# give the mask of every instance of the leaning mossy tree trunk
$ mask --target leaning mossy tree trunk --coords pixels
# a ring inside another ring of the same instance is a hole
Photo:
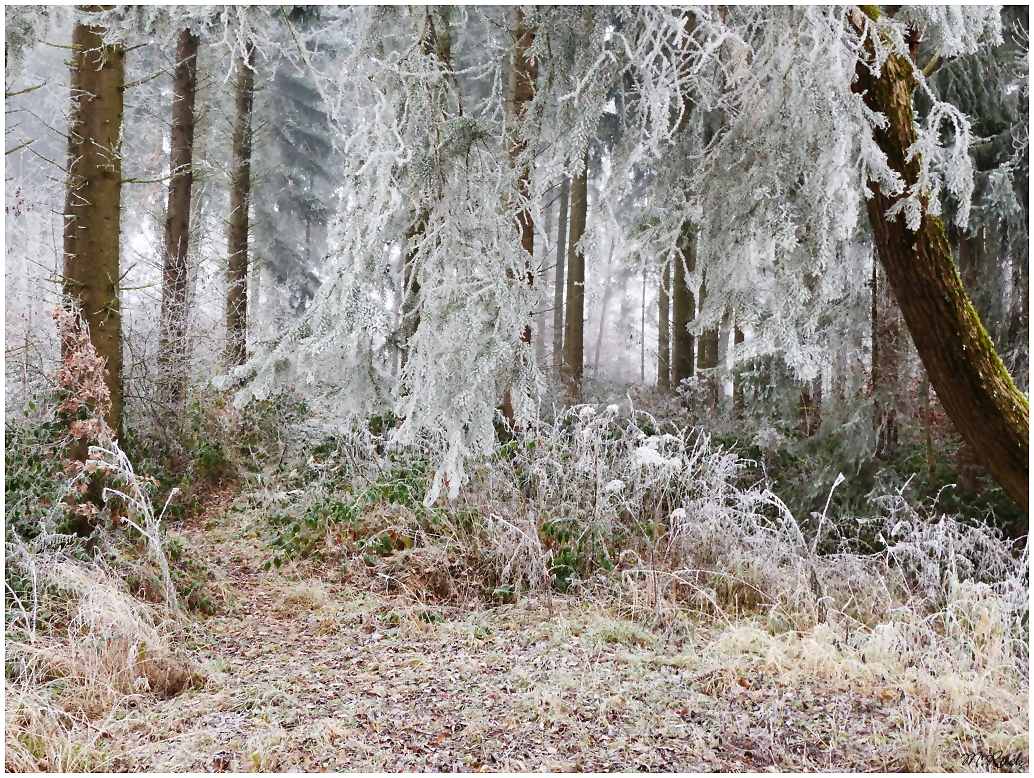
[[[907,156],[917,140],[911,94],[916,84],[913,64],[899,53],[888,57],[878,72],[873,72],[873,46],[867,41],[865,51],[868,56],[858,61],[854,88],[869,109],[888,118],[884,127],[873,126],[874,139],[904,183],[902,194],[888,195],[873,183],[867,205],[880,259],[904,319],[933,386],[949,417],[985,467],[1024,512],[1028,510],[1029,405],[1005,368],[970,301],[955,268],[942,223],[925,208],[917,230],[908,229],[904,216],[887,217],[888,210],[919,182],[920,159]],[[1025,517],[1005,528],[1014,536],[1028,533]],[[880,15],[876,6],[861,6],[862,11],[873,21]]]
[[[106,363],[106,382],[111,403],[105,419],[109,427],[119,436],[123,403],[121,388],[122,364],[122,341],[119,291],[120,273],[121,146],[120,137],[123,113],[124,63],[125,49],[122,45],[104,43],[105,29],[77,21],[72,32],[71,89],[71,111],[68,135],[68,170],[63,237],[63,292],[67,300],[78,307],[89,328],[90,339],[97,353]],[[85,13],[104,11],[114,6],[86,6]]]

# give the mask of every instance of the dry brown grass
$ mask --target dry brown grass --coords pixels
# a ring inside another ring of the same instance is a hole
[[[308,581],[289,586],[283,590],[280,604],[278,610],[286,615],[320,611],[327,607],[329,601],[326,589],[320,581]]]
[[[125,706],[134,706],[140,698],[169,698],[200,679],[190,664],[172,649],[167,632],[157,626],[147,606],[126,594],[111,573],[96,565],[56,557],[36,559],[36,574],[45,593],[38,599],[64,611],[67,620],[58,619],[28,640],[7,640],[6,651],[8,674],[14,677],[8,688],[5,711],[6,768],[10,771],[88,771],[102,768],[108,759],[101,747],[112,721]]]

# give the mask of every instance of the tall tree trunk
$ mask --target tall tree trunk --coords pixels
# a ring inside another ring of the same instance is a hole
[[[698,346],[697,369],[703,371],[712,371],[702,375],[701,379],[706,381],[705,394],[705,402],[710,410],[714,410],[718,403],[718,393],[717,380],[712,370],[718,366],[719,344],[719,332],[717,328],[712,328],[704,331],[698,339]],[[707,282],[706,277],[702,281],[699,293],[699,305],[702,310],[707,293]]]
[[[530,208],[530,184],[531,164],[524,156],[528,145],[525,137],[528,106],[534,98],[538,67],[529,54],[535,35],[535,30],[527,22],[522,8],[514,8],[513,31],[515,41],[509,77],[510,100],[508,106],[513,127],[509,150],[511,162],[517,172],[516,201],[524,206],[517,214],[517,222],[521,237],[521,244],[525,254],[525,279],[529,286],[534,285],[534,273],[532,267],[534,252],[534,225]],[[510,428],[514,428],[515,418],[510,389],[504,391],[503,406],[503,415]],[[532,329],[530,321],[523,330],[522,339],[529,346],[532,342]]]
[[[252,150],[252,115],[254,86],[255,49],[249,41],[245,57],[237,58],[236,115],[233,137],[233,169],[231,183],[228,237],[227,291],[226,306],[227,336],[226,364],[229,368],[246,362],[249,211],[251,183],[250,169]]]
[[[585,231],[587,219],[588,148],[586,149],[582,169],[573,179],[571,195],[571,220],[568,251],[569,263],[566,291],[567,297],[564,346],[565,358],[565,381],[568,397],[574,399],[580,395],[583,375],[585,257],[579,243]]]
[[[169,187],[166,225],[161,310],[162,333],[159,351],[159,366],[162,396],[174,407],[179,406],[185,394],[186,384],[185,358],[187,350],[186,327],[188,275],[188,255],[192,181],[192,158],[195,122],[194,113],[197,80],[196,67],[199,38],[185,28],[180,34],[177,46],[177,64],[174,72],[170,164],[171,181]]]
[[[670,300],[669,293],[671,286],[671,262],[665,264],[660,275],[658,302],[658,387],[665,390],[670,389],[670,343],[669,318]]]
[[[531,59],[529,53],[535,37],[535,30],[527,22],[522,8],[516,7],[514,11],[514,31],[515,43],[512,65],[510,69],[510,111],[514,129],[509,150],[511,161],[518,173],[516,197],[517,201],[525,206],[516,214],[522,247],[526,255],[525,277],[529,286],[534,284],[532,261],[534,254],[534,224],[530,207],[530,187],[531,165],[523,156],[527,150],[528,144],[525,137],[528,108],[534,97],[538,70],[537,64]],[[531,325],[527,324],[522,338],[526,343],[531,344]]]
[[[671,386],[679,392],[682,382],[693,376],[695,363],[694,336],[690,334],[689,328],[695,318],[696,304],[695,295],[689,286],[689,275],[695,272],[696,266],[697,239],[695,230],[690,222],[685,221],[676,246],[674,275],[672,285],[671,358],[670,378]],[[696,104],[688,92],[682,95],[684,110],[675,134],[684,133]],[[696,27],[695,13],[689,12],[684,15],[683,23],[690,34]]]
[[[713,328],[704,331],[699,338],[697,366],[699,370],[709,370],[718,367],[719,341],[719,332],[717,328]],[[699,294],[699,304],[702,309],[707,295],[707,282],[705,277],[701,284]]]
[[[696,259],[696,234],[689,222],[684,225],[675,257],[672,302],[672,349],[671,380],[672,386],[678,390],[682,381],[692,377],[694,373],[695,356],[694,351],[694,337],[688,330],[695,317],[695,296],[689,285],[687,276],[695,271]]]
[[[1014,353],[1010,359],[1013,374],[1021,387],[1029,387],[1029,247],[1020,246],[1012,253],[1011,262],[1012,283],[1014,291],[1007,332],[1007,341]]]
[[[541,279],[545,278],[548,268],[549,257],[548,246],[549,237],[552,231],[553,209],[549,203],[542,209],[543,217],[543,233],[545,237],[544,244],[540,249],[540,259],[536,276]],[[545,363],[546,344],[545,339],[547,316],[547,311],[543,311],[536,315],[535,353],[536,363],[541,370]]]
[[[553,359],[555,368],[562,368],[564,361],[563,343],[564,339],[564,295],[566,290],[565,285],[565,252],[567,247],[568,233],[569,193],[570,181],[566,174],[561,181],[559,208],[556,267],[555,275],[553,321]]]
[[[104,28],[77,22],[72,32],[71,91],[71,112],[68,137],[68,168],[63,236],[63,292],[67,299],[78,307],[89,328],[91,343],[107,365],[106,383],[112,404],[105,419],[108,425],[120,438],[123,401],[121,383],[123,363],[119,290],[120,268],[121,127],[123,115],[124,46],[103,43]],[[97,12],[114,6],[88,6],[83,10]]]
[[[402,311],[401,334],[401,367],[404,368],[409,358],[410,340],[418,329],[420,321],[419,308],[420,284],[416,274],[417,243],[423,239],[429,216],[428,210],[422,209],[417,214],[415,220],[407,229],[405,235],[405,253],[403,269]]]
[[[973,295],[975,288],[976,272],[979,254],[981,253],[984,240],[984,234],[985,228],[981,227],[973,237],[960,229],[959,234],[958,269],[963,286],[968,295]]]
[[[613,294],[613,281],[612,276],[614,245],[614,240],[611,240],[606,269],[604,293],[601,301],[599,326],[595,345],[593,366],[594,374],[598,376],[599,372],[603,335],[608,307]]]
[[[925,208],[917,231],[909,229],[902,215],[888,219],[887,212],[901,195],[886,195],[878,185],[870,184],[870,199],[866,202],[880,260],[931,382],[950,419],[984,465],[1023,511],[1028,511],[1029,406],[1002,363],[965,292],[954,265],[942,223]],[[911,94],[916,82],[911,62],[899,54],[889,56],[878,73],[873,73],[867,61],[873,59],[872,43],[865,42],[865,60],[858,60],[854,88],[871,111],[887,116],[886,126],[873,126],[873,136],[892,168],[902,177],[906,193],[918,184],[920,159],[907,155],[917,140]],[[1026,518],[1007,528],[1015,535],[1027,534]],[[880,13],[876,6],[862,6],[864,13],[874,20]]]
[[[745,408],[745,401],[742,380],[742,358],[739,347],[745,340],[744,334],[737,324],[734,328],[733,341],[733,404],[733,417],[738,421],[743,419]]]
[[[641,383],[645,384],[645,336],[646,312],[646,296],[647,274],[645,264],[644,265],[642,275],[641,304],[640,341],[640,371],[641,375],[640,379]]]

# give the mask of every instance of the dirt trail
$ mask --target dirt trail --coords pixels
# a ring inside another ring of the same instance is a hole
[[[183,530],[200,553],[222,570],[228,605],[217,616],[192,622],[180,644],[207,676],[203,687],[127,710],[112,732],[110,768],[123,771],[538,771],[657,771],[868,770],[893,768],[874,752],[872,732],[897,727],[894,703],[861,689],[839,688],[815,680],[789,685],[773,675],[764,655],[749,645],[718,651],[718,632],[684,630],[676,639],[606,613],[598,603],[556,597],[553,618],[534,600],[488,609],[423,604],[412,597],[384,597],[331,581],[291,582],[285,575],[262,571],[262,553],[255,539],[203,520]]]

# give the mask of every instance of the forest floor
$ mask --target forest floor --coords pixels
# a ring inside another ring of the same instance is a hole
[[[838,658],[831,632],[783,635],[778,642],[749,618],[721,626],[645,624],[596,599],[554,596],[551,603],[529,597],[510,605],[441,605],[411,591],[396,596],[363,591],[330,571],[313,568],[265,572],[262,542],[232,521],[223,504],[178,530],[213,567],[224,604],[217,616],[191,618],[179,633],[176,649],[190,656],[204,681],[168,700],[136,696],[108,717],[96,747],[105,754],[96,770],[161,772],[280,771],[871,771],[940,769],[958,764],[961,753],[939,753],[941,719],[920,717],[907,683],[872,672],[852,672],[849,660]]]

